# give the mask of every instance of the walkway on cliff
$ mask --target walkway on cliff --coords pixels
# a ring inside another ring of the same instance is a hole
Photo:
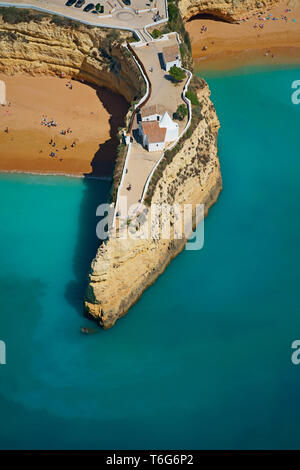
[[[191,110],[190,102],[182,95],[192,74],[188,72],[187,79],[182,83],[174,84],[162,66],[161,61],[162,47],[178,44],[179,39],[177,33],[170,33],[154,40],[147,30],[148,27],[157,25],[168,21],[167,0],[155,0],[151,3],[147,0],[131,0],[131,5],[127,6],[120,0],[105,0],[101,2],[104,7],[104,14],[93,14],[74,7],[66,7],[66,0],[30,0],[30,4],[25,0],[13,0],[9,2],[0,2],[0,6],[15,6],[21,8],[35,9],[41,11],[79,21],[90,26],[107,27],[132,31],[139,40],[130,46],[141,72],[148,83],[148,88],[152,94],[143,97],[141,107],[147,100],[147,105],[163,105],[171,118],[180,104],[187,102],[189,109],[189,116],[179,123],[179,137],[186,130],[190,122]],[[131,140],[119,187],[114,215],[118,218],[118,226],[122,225],[119,221],[126,222],[128,214],[123,214],[118,202],[121,196],[127,198],[127,207],[133,204],[139,205],[143,200],[153,171],[167,149],[174,146],[177,142],[167,143],[164,151],[150,152],[143,148],[138,136],[138,124],[136,114],[132,128],[127,140]]]
[[[175,84],[169,79],[169,75],[162,67],[160,60],[160,56],[164,47],[171,46],[178,43],[177,35],[173,32],[159,40],[153,41],[146,43],[130,43],[133,49],[138,58],[145,68],[148,77],[151,84],[151,93],[146,106],[159,105],[163,105],[171,118],[176,111],[178,105],[183,104],[182,94],[185,81],[181,83]],[[146,182],[154,167],[165,151],[151,152],[143,148],[138,136],[138,124],[136,116],[135,118],[131,134],[133,140],[127,162],[123,181],[119,191],[119,197],[127,197],[127,202],[128,206],[142,202],[142,198]],[[182,121],[178,121],[180,134],[186,125],[187,117]],[[120,207],[115,208],[119,214],[122,219],[122,211]],[[129,192],[127,187],[131,187]],[[169,147],[167,145],[165,150]]]
[[[104,7],[104,14],[93,14],[91,12],[84,12],[83,9],[86,5],[81,8],[75,8],[74,6],[68,7],[65,4],[67,0],[12,0],[8,2],[0,2],[0,6],[15,6],[21,8],[34,9],[66,17],[74,20],[78,20],[86,24],[93,26],[105,27],[128,30],[133,32],[143,41],[150,40],[144,28],[153,24],[158,24],[167,21],[166,0],[155,0],[151,3],[147,0],[131,0],[131,5],[127,6],[120,0],[102,0],[101,3]]]

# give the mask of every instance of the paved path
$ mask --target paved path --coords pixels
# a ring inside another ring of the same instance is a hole
[[[145,44],[135,43],[131,44],[138,57],[143,64],[150,80],[152,90],[147,105],[163,104],[171,118],[179,105],[183,103],[182,94],[184,82],[177,85],[170,81],[168,75],[161,66],[159,57],[163,47],[170,46],[177,43],[177,34],[170,34],[165,40],[159,41],[153,41]],[[138,124],[136,118],[133,125],[132,133],[133,141],[126,169],[128,170],[119,191],[121,197],[127,196],[128,208],[132,204],[137,204],[141,201],[145,184],[155,165],[161,157],[164,152],[149,152],[143,148],[139,140],[135,139],[138,133]],[[187,120],[179,122],[179,134],[185,127]],[[122,219],[122,211],[118,210]],[[131,187],[129,192],[127,187]]]
[[[131,44],[139,60],[144,66],[151,84],[151,95],[146,105],[163,104],[171,117],[176,110],[179,104],[183,103],[182,94],[184,83],[176,85],[170,81],[168,76],[161,66],[160,55],[164,47],[178,42],[176,33],[171,33],[158,40],[153,40],[145,27],[167,21],[166,0],[155,0],[151,3],[147,0],[131,0],[131,6],[127,7],[121,0],[102,0],[101,3],[104,7],[104,14],[97,15],[85,12],[81,9],[65,6],[65,0],[29,0],[20,0],[12,2],[0,2],[0,5],[9,5],[27,8],[35,7],[36,9],[63,16],[95,26],[129,30],[139,37],[140,42]],[[126,196],[128,207],[133,204],[138,204],[141,200],[146,183],[154,167],[162,156],[164,152],[148,152],[136,138],[138,128],[138,124],[135,118],[131,136],[133,140],[127,162],[118,192],[119,196]],[[187,124],[187,120],[180,122],[179,135]],[[161,20],[154,24],[154,17],[158,12]],[[117,201],[115,212],[120,212]],[[121,212],[120,218],[124,220],[124,216]]]
[[[104,13],[97,15],[90,12],[84,12],[83,9],[89,2],[88,0],[83,7],[78,9],[73,6],[69,7],[65,6],[66,0],[12,0],[7,2],[0,2],[0,6],[17,6],[27,8],[33,7],[53,14],[57,14],[95,26],[110,27],[118,29],[124,29],[134,31],[138,30],[143,31],[144,27],[153,23],[155,15],[158,11],[163,21],[166,21],[167,17],[165,4],[165,0],[157,0],[151,3],[146,0],[132,0],[130,8],[128,7],[120,0],[103,0],[100,2],[104,7]],[[141,40],[150,40],[146,37]],[[153,4],[157,5],[156,9],[153,5]]]

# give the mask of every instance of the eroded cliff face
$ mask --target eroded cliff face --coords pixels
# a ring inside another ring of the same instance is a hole
[[[205,0],[179,0],[179,6],[183,19],[187,20],[198,14],[210,14],[230,22],[235,22],[242,18],[246,17],[251,14],[260,11],[265,11],[275,5],[279,0]]]
[[[49,74],[86,80],[99,86],[104,86],[123,95],[130,101],[143,92],[144,82],[134,62],[121,45],[121,41],[132,35],[128,33],[121,33],[121,38],[99,28],[88,28],[83,25],[72,28],[53,24],[51,18],[44,18],[38,21],[26,21],[13,24],[3,21],[0,14],[0,70],[9,74],[24,72],[31,74]],[[100,246],[93,262],[89,276],[85,307],[87,314],[98,322],[103,328],[110,328],[136,302],[146,288],[150,286],[164,270],[168,264],[185,246],[186,240],[143,239],[139,240],[115,238]],[[216,201],[222,186],[216,143],[219,124],[214,108],[210,100],[208,87],[203,81],[203,87],[198,94],[202,105],[202,117],[193,133],[163,172],[152,197],[152,204],[205,204],[205,213]]]
[[[109,328],[122,316],[127,313],[128,309],[136,302],[146,288],[150,286],[164,270],[168,264],[184,247],[187,239],[172,240],[158,239],[139,240],[111,238],[99,248],[92,265],[85,305],[86,311],[89,316],[97,320],[102,327]],[[186,140],[183,146],[163,172],[162,176],[155,190],[152,200],[153,204],[205,204],[205,214],[215,202],[222,187],[222,183],[216,143],[219,124],[215,110],[209,98],[210,94],[208,86],[203,81],[203,87],[198,94],[202,105],[202,118],[190,139]]]
[[[96,85],[106,87],[113,91],[122,94],[130,103],[135,97],[140,95],[144,83],[138,69],[130,56],[120,44],[131,36],[131,33],[123,32],[119,34],[100,28],[91,28],[81,25],[75,29],[70,27],[60,26],[52,23],[51,17],[29,22],[20,22],[16,24],[6,23],[0,15],[0,71],[10,74],[25,72],[32,75],[39,74],[49,74],[85,80]]]

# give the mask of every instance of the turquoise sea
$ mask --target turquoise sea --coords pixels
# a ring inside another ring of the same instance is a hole
[[[95,233],[97,205],[105,200],[109,187],[109,182],[60,177],[0,174],[1,225],[0,229],[0,339],[7,343],[7,365],[0,365],[0,448],[91,449],[161,448],[174,449],[223,449],[300,448],[299,422],[300,367],[291,363],[291,343],[300,337],[300,300],[299,296],[300,236],[300,147],[299,140],[300,106],[291,103],[292,81],[300,79],[300,68],[283,70],[244,69],[217,77],[208,76],[213,98],[222,125],[218,142],[224,189],[205,222],[205,245],[201,251],[185,251],[174,260],[165,272],[130,311],[113,329],[90,336],[81,335],[78,327],[91,324],[82,317],[82,301],[86,285],[86,275],[97,244]]]

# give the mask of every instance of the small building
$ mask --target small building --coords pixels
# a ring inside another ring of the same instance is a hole
[[[169,71],[172,66],[181,67],[181,58],[179,48],[177,43],[173,45],[162,48],[162,58],[164,67],[167,72]]]
[[[172,120],[167,112],[165,112],[160,120],[160,121],[155,120],[151,121],[144,121],[140,122],[139,127],[139,134],[142,138],[143,146],[148,149],[149,152],[154,151],[164,150],[165,144],[167,142],[172,142],[178,138],[179,127],[177,123]]]
[[[156,120],[159,121],[166,110],[164,106],[159,104],[154,105],[146,106],[145,106],[141,108],[140,112],[142,121],[152,121]]]
[[[173,121],[167,112],[165,112],[158,125],[162,128],[166,128],[166,133],[165,140],[166,142],[170,142],[174,141],[178,138],[179,130],[179,125]]]
[[[167,130],[166,128],[160,128],[158,121],[146,121],[140,123],[140,129],[139,127],[140,134],[143,142],[143,146],[148,149],[149,152],[163,150],[165,143],[165,138]]]
[[[4,81],[0,80],[0,105],[6,105],[6,86]]]

